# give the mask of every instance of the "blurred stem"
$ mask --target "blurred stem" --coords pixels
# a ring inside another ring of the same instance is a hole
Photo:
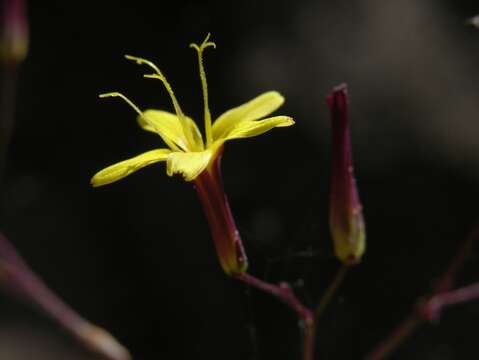
[[[385,358],[394,352],[409,335],[411,335],[421,322],[421,319],[414,313],[402,321],[393,331],[389,337],[378,345],[371,353],[366,356],[366,360],[377,360]]]
[[[343,264],[336,274],[331,284],[327,289],[318,305],[315,310],[315,314],[316,318],[320,317],[342,283],[348,270],[350,266],[346,264]]]
[[[479,298],[479,284],[475,284],[451,291],[457,273],[463,266],[471,250],[473,243],[479,239],[479,225],[476,224],[468,236],[462,243],[458,250],[450,262],[446,270],[434,287],[432,294],[423,299],[417,300],[417,305],[412,313],[396,327],[396,329],[372,351],[366,357],[367,360],[376,360],[385,358],[394,352],[402,343],[407,337],[411,335],[424,320],[431,321],[438,321],[443,307],[449,305],[453,305]]]
[[[479,283],[475,283],[470,285],[446,292],[436,294],[432,296],[421,306],[419,308],[424,318],[431,321],[437,321],[440,317],[442,311],[444,307],[449,306],[455,305],[474,300],[479,298]]]
[[[289,284],[282,282],[277,285],[271,284],[246,273],[242,273],[234,276],[239,280],[249,285],[272,295],[276,297],[289,306],[292,310],[296,312],[301,321],[303,328],[303,360],[314,360],[315,329],[315,323],[314,312],[310,309],[303,305],[294,293]]]
[[[313,315],[311,319],[305,320],[303,326],[304,326],[303,333],[303,360],[314,360],[315,343],[316,327],[316,322]]]
[[[15,119],[14,115],[16,86],[17,69],[16,65],[11,64],[2,65],[0,84],[1,88],[0,101],[0,183],[2,182],[5,169],[8,149],[14,125]]]
[[[476,224],[470,232],[466,239],[463,241],[455,255],[450,262],[448,267],[446,271],[440,279],[435,286],[435,292],[438,293],[444,292],[449,290],[453,287],[455,278],[457,273],[463,266],[469,255],[470,255],[473,244],[479,239],[479,224]]]
[[[131,357],[128,351],[119,343],[108,332],[84,319],[47,287],[47,286],[29,267],[16,251],[7,238],[0,233],[0,285],[18,298],[27,301],[40,309],[44,313],[60,325],[64,329],[71,334],[85,346],[105,360],[130,360]]]

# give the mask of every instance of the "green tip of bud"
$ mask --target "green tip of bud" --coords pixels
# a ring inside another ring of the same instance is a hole
[[[362,210],[362,206],[359,197],[353,172],[349,125],[347,113],[348,109],[348,97],[347,86],[343,84],[333,89],[333,91],[327,98],[331,114],[333,139],[332,144],[332,161],[330,207],[330,220],[331,234],[334,242],[336,257],[345,264],[350,265],[359,263],[365,251],[366,244],[365,225]]]

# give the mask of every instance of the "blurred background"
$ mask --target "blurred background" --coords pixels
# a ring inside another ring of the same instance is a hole
[[[479,31],[464,21],[479,12],[477,2],[443,0],[357,1],[138,1],[130,2],[103,1],[99,2],[31,1],[29,8],[31,50],[19,73],[16,123],[0,197],[0,226],[36,272],[68,303],[90,320],[112,331],[140,359],[300,359],[300,338],[295,314],[275,299],[225,277],[218,263],[204,216],[192,185],[166,175],[163,164],[151,166],[117,183],[95,190],[88,185],[92,175],[106,166],[162,145],[161,139],[138,128],[133,111],[120,101],[97,99],[99,92],[122,91],[140,106],[171,110],[169,98],[158,82],[141,79],[145,70],[123,59],[126,53],[154,60],[170,80],[185,112],[198,120],[202,115],[202,98],[195,54],[187,44],[201,41],[209,31],[218,47],[205,55],[213,118],[267,90],[279,90],[287,101],[277,113],[294,116],[295,127],[275,130],[260,137],[226,144],[223,169],[226,190],[251,262],[251,273],[273,282],[288,280],[306,304],[315,305],[339,266],[333,255],[327,221],[330,159],[330,124],[325,98],[333,86],[343,82],[349,84],[355,169],[368,229],[368,248],[362,264],[354,268],[318,325],[317,359],[361,359],[407,315],[418,297],[427,293],[478,218],[479,188]],[[26,305],[0,295],[0,360],[95,359],[48,320]],[[423,325],[392,357],[399,359],[469,359],[477,356],[478,302],[447,309],[437,326]],[[458,287],[479,279],[477,247],[458,279]]]

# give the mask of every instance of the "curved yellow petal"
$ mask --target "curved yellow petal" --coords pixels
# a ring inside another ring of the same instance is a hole
[[[228,137],[229,132],[238,124],[244,121],[250,121],[257,120],[272,113],[284,103],[284,99],[282,95],[275,91],[270,91],[260,95],[248,102],[238,107],[232,109],[222,114],[215,122],[212,127],[213,139],[217,140],[221,138]]]
[[[290,126],[294,124],[293,118],[286,116],[277,116],[257,121],[244,121],[239,123],[230,131],[225,140],[229,140],[233,139],[253,137],[264,133],[275,127],[285,127]]]
[[[194,120],[188,117],[185,117],[186,126],[191,136],[193,143],[191,146],[193,151],[200,151],[204,150],[204,145],[202,135]]]
[[[112,183],[123,178],[140,169],[148,165],[158,162],[167,160],[168,155],[172,151],[168,149],[157,149],[155,150],[149,151],[130,159],[119,162],[104,169],[95,174],[91,180],[91,185],[96,187]]]
[[[195,179],[208,165],[214,153],[213,149],[209,149],[204,151],[198,152],[174,152],[168,155],[167,164],[167,173],[170,177],[175,174],[180,174],[184,177],[185,181],[190,181]]]
[[[187,129],[184,130],[183,126],[177,115],[166,111],[149,109],[145,111],[139,116],[137,118],[139,125],[145,130],[159,134],[168,146],[175,150],[181,149],[185,151],[199,151],[203,150],[203,142],[200,131],[194,121],[190,118],[185,116],[184,118]],[[193,144],[188,140],[188,136],[185,135],[185,131],[189,131]]]

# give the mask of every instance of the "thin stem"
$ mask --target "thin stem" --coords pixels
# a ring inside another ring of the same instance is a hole
[[[386,340],[382,342],[369,354],[364,358],[367,360],[376,360],[383,359],[394,352],[401,344],[417,327],[421,323],[421,319],[414,313],[405,319],[395,328],[391,334]]]
[[[131,357],[127,350],[112,337],[108,332],[84,319],[47,287],[47,285],[32,271],[10,243],[1,233],[0,236],[0,286],[15,295],[20,299],[25,300],[29,302],[40,310],[53,320],[85,346],[106,360],[130,360]]]
[[[302,322],[303,327],[303,360],[314,360],[315,329],[315,323],[314,312],[310,309],[303,305],[293,292],[289,284],[282,282],[277,285],[271,284],[246,273],[242,273],[235,276],[239,280],[247,284],[272,295],[276,297],[289,306],[294,311],[295,311]]]
[[[303,360],[314,360],[315,341],[316,329],[316,322],[313,316],[313,318],[307,321],[304,321],[303,338]]]
[[[290,286],[290,285],[285,282],[282,282],[277,285],[272,284],[264,281],[249,274],[245,273],[243,273],[236,275],[237,279],[249,285],[257,288],[278,298],[288,305],[293,310],[297,313],[300,318],[304,320],[312,317],[312,311],[303,305],[298,299],[295,295]]]
[[[479,226],[476,225],[465,240],[461,245],[444,273],[434,287],[432,295],[430,295],[424,300],[417,301],[418,304],[412,314],[407,317],[397,328],[366,357],[367,360],[381,359],[393,353],[404,340],[407,337],[411,335],[423,320],[434,321],[439,318],[442,308],[447,305],[453,305],[474,299],[479,298],[479,283],[452,291],[447,291],[452,288],[454,280],[458,271],[462,268],[470,252],[473,243],[479,239]]]
[[[366,357],[367,360],[376,360],[385,358],[396,350],[404,341],[407,337],[411,335],[424,320],[433,321],[437,321],[440,317],[443,307],[459,304],[479,298],[479,283],[477,283],[452,291],[433,295],[425,301],[419,301],[416,311],[404,320],[392,333],[389,338],[378,346],[375,351]]]
[[[457,272],[461,269],[467,258],[470,255],[472,246],[479,238],[479,225],[475,225],[472,230],[464,241],[463,241],[455,255],[450,262],[448,268],[440,279],[435,286],[435,292],[438,293],[444,292],[450,290],[453,286],[454,282]]]
[[[479,298],[479,283],[474,283],[474,284],[467,286],[451,291],[434,295],[428,299],[420,309],[421,312],[425,318],[431,321],[437,321],[440,317],[443,308],[447,306],[455,305],[477,299]]]
[[[348,270],[350,266],[345,264],[343,264],[334,277],[333,281],[327,289],[318,305],[315,310],[315,315],[318,319],[322,314],[327,306],[330,302],[343,281]]]

